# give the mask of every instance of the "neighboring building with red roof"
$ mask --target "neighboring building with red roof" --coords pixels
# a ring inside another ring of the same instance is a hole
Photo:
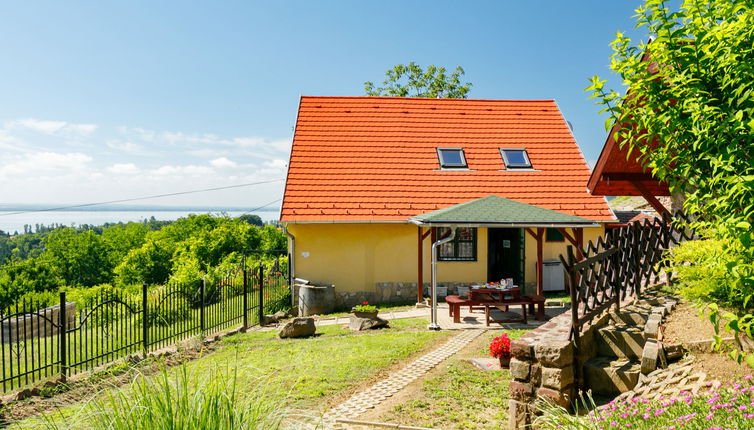
[[[280,220],[295,238],[294,268],[296,277],[334,285],[343,305],[363,299],[381,301],[407,299],[416,295],[416,283],[424,284],[423,273],[429,273],[429,243],[443,233],[443,225],[415,222],[418,216],[492,195],[548,211],[521,211],[519,207],[498,200],[496,208],[518,212],[502,218],[482,213],[491,222],[467,221],[454,240],[440,248],[438,278],[451,286],[513,277],[517,283],[532,285],[542,278],[534,262],[555,258],[565,250],[565,239],[576,244],[601,235],[604,224],[617,221],[604,198],[590,195],[585,187],[591,173],[565,120],[554,100],[481,100],[373,97],[301,97]],[[553,215],[552,222],[540,217],[549,213]],[[536,214],[537,219],[526,219],[525,214]],[[452,224],[462,226],[464,220],[454,220]],[[457,213],[470,214],[468,209]]]

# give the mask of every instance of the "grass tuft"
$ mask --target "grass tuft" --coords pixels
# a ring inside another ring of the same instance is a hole
[[[44,425],[49,430],[64,430],[86,428],[99,428],[117,430],[165,429],[178,430],[203,429],[232,430],[279,429],[287,413],[266,393],[269,385],[261,380],[251,389],[238,390],[238,368],[217,368],[212,372],[191,372],[186,365],[181,365],[176,373],[163,369],[159,375],[151,377],[139,374],[128,388],[108,389],[101,398],[96,398],[81,406],[74,415],[64,420],[46,416]]]

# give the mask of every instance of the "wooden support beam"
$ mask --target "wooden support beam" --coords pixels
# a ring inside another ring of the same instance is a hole
[[[543,243],[545,228],[537,228],[537,251],[536,274],[537,279],[536,286],[536,295],[543,296]]]
[[[631,183],[636,189],[650,204],[653,208],[661,217],[665,214],[670,214],[667,208],[665,208],[662,204],[641,182],[637,181],[631,181]]]
[[[578,259],[583,259],[583,252],[582,254],[583,243],[580,243],[579,242],[579,236],[577,231],[581,232],[583,229],[573,229],[574,233],[574,237],[570,235],[565,228],[558,228],[558,230],[576,249],[576,255]],[[582,242],[583,242],[583,233],[581,237]]]
[[[417,286],[417,303],[423,302],[423,242],[426,235],[422,231],[423,229],[420,225],[418,228],[418,263]],[[427,235],[429,232],[427,230]]]

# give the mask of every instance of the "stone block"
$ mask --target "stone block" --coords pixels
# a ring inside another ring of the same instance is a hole
[[[583,368],[586,388],[592,390],[594,394],[610,396],[616,396],[624,392],[633,390],[638,382],[640,373],[640,364],[624,359],[611,360],[605,357],[597,357],[586,362]]]
[[[545,387],[557,390],[562,390],[571,385],[574,381],[574,372],[572,366],[567,366],[563,368],[554,368],[544,367],[541,371],[541,385]]]
[[[682,358],[685,352],[682,344],[664,344],[663,346],[666,356],[667,361],[674,361],[678,360]]]
[[[643,331],[637,327],[629,326],[610,326],[598,330],[597,340],[598,354],[604,356],[621,358],[636,359],[641,357],[644,344],[645,341]]]
[[[529,428],[531,423],[530,408],[528,404],[513,400],[509,400],[509,430],[519,430]]]
[[[569,341],[543,341],[535,346],[535,354],[538,361],[544,366],[561,368],[573,364],[573,351],[574,353],[573,343]]]
[[[516,381],[514,380],[509,383],[510,398],[521,401],[527,401],[531,400],[534,392],[533,384]]]
[[[646,324],[649,317],[649,314],[631,310],[632,311],[623,311],[619,312],[611,311],[610,313],[610,317],[612,321],[619,324],[632,325],[638,325],[640,326]]]
[[[657,369],[658,365],[659,355],[659,345],[656,339],[647,339],[643,352],[641,359],[641,373],[646,375]]]
[[[656,313],[661,315],[664,316],[668,314],[668,309],[664,306],[655,306],[653,307],[652,308],[652,313]]]
[[[644,335],[645,339],[657,339],[660,331],[660,322],[656,319],[647,322],[644,328]]]
[[[532,385],[537,386],[541,385],[542,367],[540,364],[536,363],[537,364],[532,364],[530,372],[530,382]]]
[[[522,381],[527,381],[529,380],[531,364],[528,362],[519,360],[513,357],[510,362],[510,372],[512,377],[517,380]]]
[[[524,340],[511,340],[511,352],[512,356],[522,360],[534,360],[534,349],[532,345],[528,342]]]
[[[551,403],[565,408],[570,409],[571,405],[571,400],[570,396],[568,392],[563,390],[555,390],[548,388],[539,388],[537,391],[537,396]]]

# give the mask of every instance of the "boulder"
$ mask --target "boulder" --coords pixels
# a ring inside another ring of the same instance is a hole
[[[388,327],[388,321],[378,317],[368,318],[362,318],[351,315],[349,323],[349,329],[353,331],[360,331],[384,327]]]
[[[279,330],[279,338],[289,338],[308,337],[316,333],[316,327],[314,323],[314,319],[310,317],[297,317],[287,323]]]
[[[279,311],[274,314],[268,315],[263,315],[261,325],[268,325],[277,324],[288,316],[286,312],[282,311]]]

